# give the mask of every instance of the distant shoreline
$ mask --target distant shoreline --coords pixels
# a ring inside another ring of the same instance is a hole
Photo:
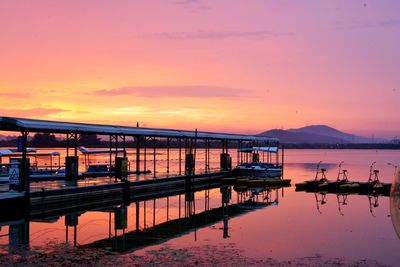
[[[280,143],[280,146],[286,149],[353,149],[378,150],[400,150],[400,144],[306,144]],[[58,142],[44,143],[34,143],[28,144],[28,146],[38,148],[66,148],[66,141],[56,141]],[[78,146],[84,146],[92,148],[109,148],[109,143],[106,141],[102,141],[98,143],[79,143]],[[16,140],[2,140],[0,143],[0,148],[5,147],[16,147],[17,145]],[[162,141],[158,141],[156,148],[166,148],[167,146],[166,142]],[[210,148],[222,148],[220,142],[216,141],[210,145]],[[135,148],[136,144],[133,142],[126,142],[126,148]],[[237,145],[232,142],[228,145],[230,149],[236,149]],[[206,148],[202,142],[198,142],[197,147],[199,149]],[[170,148],[178,148],[178,145],[174,142],[170,142]],[[146,148],[151,148],[153,144],[148,144]],[[122,143],[120,143],[118,147],[122,147]],[[143,143],[141,147],[143,148]]]

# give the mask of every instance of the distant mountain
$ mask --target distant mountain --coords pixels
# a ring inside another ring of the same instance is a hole
[[[362,143],[372,143],[371,138],[364,137],[342,132],[338,130],[328,126],[324,125],[313,125],[295,129],[290,129],[286,130],[274,129],[264,132],[259,135],[264,136],[273,136],[279,138],[281,143],[314,144],[339,144]],[[387,143],[388,141],[384,139],[375,139],[374,142],[377,143]]]
[[[0,134],[0,141],[8,141],[17,139],[17,136],[11,135],[6,135]],[[29,136],[28,139],[29,141]]]
[[[15,137],[17,136],[12,136],[4,135],[0,134],[0,141],[3,140],[9,140],[17,138]]]

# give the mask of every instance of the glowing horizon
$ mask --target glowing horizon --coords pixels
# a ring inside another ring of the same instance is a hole
[[[374,2],[364,1],[336,1],[332,3],[313,1],[298,3],[279,3],[272,1],[255,1],[250,4],[242,1],[221,1],[215,2],[198,0],[180,1],[121,1],[117,3],[106,1],[59,1],[41,0],[30,2],[16,0],[0,2],[0,54],[2,61],[0,65],[0,116],[9,116],[78,122],[133,125],[138,122],[145,127],[183,129],[254,134],[274,128],[285,129],[317,124],[325,124],[343,131],[361,135],[391,138],[400,135],[399,99],[400,93],[398,70],[400,60],[400,19],[398,12],[400,5],[397,1]]]

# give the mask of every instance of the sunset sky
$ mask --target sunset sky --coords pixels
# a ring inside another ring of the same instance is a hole
[[[314,124],[327,124],[341,130],[368,136],[372,135],[390,138],[400,135],[400,1],[320,1],[271,1],[263,0],[243,1],[162,0],[156,1],[62,0],[0,0],[0,116],[13,116],[40,119],[133,125],[138,121],[143,126],[245,133],[257,133],[272,128],[291,128]]]

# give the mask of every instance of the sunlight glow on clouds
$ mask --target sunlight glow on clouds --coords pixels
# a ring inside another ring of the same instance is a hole
[[[35,1],[0,1],[0,115],[85,122],[134,124],[138,121],[152,127],[182,128],[256,133],[272,128],[290,128],[313,124],[328,124],[341,130],[392,137],[399,134],[400,126],[400,78],[398,74],[400,58],[400,3],[396,1],[369,2],[365,7],[362,2],[341,0],[329,2],[312,0],[288,3],[277,1],[203,1],[199,0],[179,1],[64,1],[39,0]]]

